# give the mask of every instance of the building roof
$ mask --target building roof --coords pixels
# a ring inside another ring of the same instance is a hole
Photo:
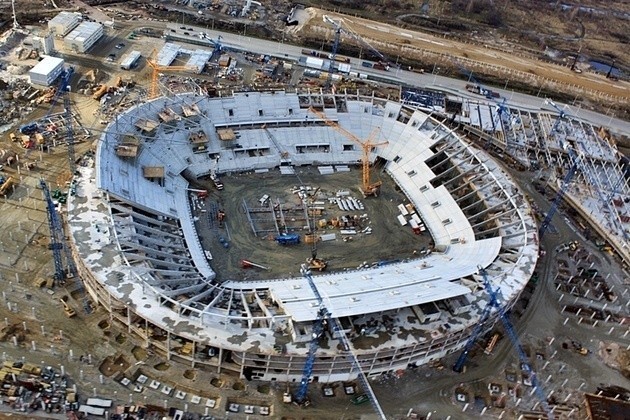
[[[141,57],[141,53],[138,51],[133,50],[135,51],[132,51],[126,55],[124,57],[121,62],[121,66],[124,67],[130,67]]]
[[[155,62],[158,67],[166,67],[170,66],[180,52],[181,48],[179,45],[167,42],[158,53]]]
[[[379,312],[446,299],[471,293],[471,289],[453,281],[471,274],[471,267],[490,265],[497,255],[501,246],[501,238],[492,238],[481,241],[449,247],[444,253],[434,253],[421,261],[417,260],[407,263],[392,264],[368,271],[364,270],[350,271],[345,273],[320,276],[315,277],[314,281],[318,290],[324,299],[327,309],[336,317],[358,315],[366,312],[366,307],[371,312]],[[268,285],[271,293],[278,302],[295,321],[300,322],[317,319],[319,304],[311,289],[305,285],[304,279],[298,278],[273,282]],[[230,287],[247,287],[251,284],[238,282],[229,284]]]
[[[43,60],[42,60],[36,65],[31,69],[29,73],[31,73],[43,75],[47,75],[58,67],[60,64],[63,65],[64,59],[57,57],[48,56],[44,56]]]
[[[95,22],[83,22],[64,38],[67,41],[73,42],[71,41],[83,42],[87,39],[94,33],[102,29],[102,24]]]
[[[186,65],[188,67],[192,70],[198,73],[202,72],[206,64],[212,56],[212,52],[211,52],[198,49],[193,51]]]
[[[55,16],[49,20],[48,25],[49,26],[61,25],[65,27],[78,23],[81,19],[80,13],[76,13],[64,11],[62,11]]]

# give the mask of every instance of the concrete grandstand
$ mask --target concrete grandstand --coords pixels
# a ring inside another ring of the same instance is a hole
[[[431,233],[435,246],[429,254],[384,266],[314,276],[318,289],[326,297],[328,310],[340,320],[366,375],[374,375],[436,360],[462,349],[488,300],[477,267],[485,267],[508,309],[516,300],[533,273],[538,256],[537,228],[527,201],[500,166],[428,114],[393,101],[347,94],[326,95],[316,92],[292,94],[248,92],[215,99],[188,94],[160,98],[135,106],[116,118],[101,137],[94,162],[81,168],[76,196],[69,201],[69,223],[81,275],[91,298],[110,312],[112,321],[120,322],[164,357],[220,370],[232,370],[249,379],[300,381],[318,304],[305,278],[299,277],[259,281],[235,279],[218,283],[210,251],[202,248],[193,220],[187,179],[213,174],[232,173],[262,169],[276,170],[282,163],[294,166],[356,164],[363,152],[357,147],[344,147],[348,140],[308,110],[313,107],[360,138],[366,138],[373,128],[379,127],[389,143],[374,150],[370,158],[385,160],[385,169],[413,205]],[[333,332],[328,332],[318,351],[313,373],[321,383],[356,378]],[[357,339],[367,333],[357,328],[370,318],[378,321],[367,334],[388,337],[377,342]],[[219,132],[230,129],[239,133],[238,147],[226,148]],[[207,140],[202,154],[193,135]],[[302,145],[323,146],[304,153]],[[263,132],[270,129],[273,139]],[[255,148],[255,154],[242,153]],[[178,351],[186,345],[191,351]]]

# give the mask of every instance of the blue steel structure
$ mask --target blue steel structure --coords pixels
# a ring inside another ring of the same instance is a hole
[[[335,33],[333,45],[331,53],[329,57],[329,69],[327,81],[327,87],[331,87],[333,74],[336,69],[335,67],[336,57],[340,41],[341,34],[343,33],[354,39],[358,42],[363,45],[375,55],[384,64],[389,65],[389,62],[386,57],[370,44],[358,35],[349,30],[344,29],[342,26],[341,21],[338,22],[325,15],[323,18],[324,22],[328,23],[335,27]]]
[[[40,181],[40,187],[42,188],[46,202],[47,215],[50,232],[50,240],[49,249],[52,249],[55,271],[53,276],[56,286],[65,283],[66,275],[64,267],[62,251],[64,247],[63,241],[64,239],[63,228],[49,190],[47,185],[42,178]]]
[[[343,349],[352,365],[352,370],[357,370],[359,381],[372,406],[380,419],[385,420],[387,419],[360,365],[358,360],[352,351],[347,338],[337,318],[334,318],[325,306],[322,297],[315,284],[310,271],[304,264],[301,268],[302,275],[306,278],[311,289],[316,298],[319,305],[318,316],[313,327],[312,339],[310,343],[301,381],[295,397],[296,402],[301,405],[305,405],[308,401],[307,395],[308,385],[312,375],[315,359],[316,352],[319,346],[319,340],[324,331],[325,324],[329,323],[334,335],[338,336],[342,345]]]
[[[492,121],[495,128],[499,124],[503,125],[503,123],[505,116],[510,114],[509,108],[507,105],[507,99],[504,97],[501,101],[497,101],[493,96],[489,94],[485,94],[484,96],[495,104],[497,108],[498,119],[496,121],[493,117]],[[458,63],[454,63],[460,70],[464,75],[468,77],[468,81],[472,82],[480,89],[486,92],[491,92],[491,89],[487,88],[476,79],[472,71],[467,69]]]
[[[68,151],[69,171],[74,175],[76,162],[74,146],[74,139],[73,118],[69,93],[71,88],[70,84],[70,80],[74,72],[73,68],[70,67],[64,71],[59,88],[57,93],[62,92],[64,104],[64,114],[66,127],[66,140]]]
[[[549,420],[553,420],[553,413],[548,404],[536,374],[533,370],[524,351],[519,339],[505,309],[498,300],[498,293],[493,287],[488,278],[486,270],[482,267],[478,267],[480,273],[483,279],[484,286],[490,298],[488,303],[484,309],[480,320],[475,327],[463,351],[453,367],[453,371],[462,372],[469,352],[477,339],[490,315],[492,309],[496,309],[510,340],[518,355],[522,371],[528,374],[533,388]]]
[[[66,126],[66,142],[68,149],[68,154],[69,168],[71,173],[74,174],[75,168],[74,137],[73,122],[73,118],[69,94],[70,90],[70,81],[74,73],[74,67],[68,67],[62,71],[57,89],[51,101],[51,105],[45,117],[51,116],[53,110],[56,106],[60,98],[63,97],[63,113]]]
[[[83,287],[81,279],[79,277],[77,268],[70,249],[66,242],[62,223],[49,189],[45,181],[40,179],[40,186],[44,194],[45,199],[50,232],[50,243],[49,247],[53,252],[53,256],[55,271],[53,277],[56,285],[64,285],[66,277],[75,279],[78,289],[83,300],[84,309],[86,314],[91,313],[92,307]],[[64,267],[64,256],[67,270]]]
[[[561,146],[568,154],[571,162],[571,166],[565,177],[556,197],[539,230],[539,237],[542,238],[555,212],[563,197],[570,182],[578,169],[590,185],[595,191],[598,199],[604,208],[607,209],[614,225],[621,231],[623,236],[626,241],[630,241],[630,238],[626,232],[619,218],[616,210],[611,203],[611,199],[625,178],[626,169],[613,188],[610,196],[606,196],[601,189],[597,180],[583,160],[582,156],[580,156],[566,143],[560,138],[559,142]],[[559,107],[552,101],[546,99],[545,103],[551,106],[560,113],[549,134],[555,135],[558,125],[562,118],[572,118],[566,111]]]
[[[560,204],[571,181],[577,170],[578,165],[574,163],[570,168],[563,180],[560,189],[555,197],[551,207],[547,213],[539,229],[539,240],[541,240],[550,224],[552,219]]]

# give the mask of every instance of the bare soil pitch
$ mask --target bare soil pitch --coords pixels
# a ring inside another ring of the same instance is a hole
[[[299,268],[311,254],[311,245],[304,242],[304,234],[309,231],[303,228],[295,232],[301,235],[301,244],[280,246],[274,239],[276,232],[263,233],[255,236],[243,206],[243,200],[250,207],[260,207],[258,200],[266,193],[274,203],[278,199],[288,207],[300,208],[299,197],[291,192],[302,183],[315,189],[320,188],[317,201],[325,201],[325,209],[322,215],[315,218],[316,222],[322,219],[329,220],[333,217],[360,215],[367,214],[367,218],[359,223],[357,235],[342,235],[338,229],[329,226],[316,230],[318,235],[335,233],[336,240],[317,243],[317,256],[326,260],[329,264],[327,272],[336,272],[355,268],[364,263],[370,264],[384,260],[413,258],[414,254],[431,243],[430,234],[415,235],[409,226],[401,226],[396,218],[399,213],[397,205],[409,202],[385,173],[379,175],[384,184],[378,197],[363,198],[359,191],[360,173],[358,169],[330,175],[320,175],[315,167],[297,168],[299,177],[279,174],[277,168],[265,174],[236,174],[221,177],[226,189],[217,192],[209,183],[205,185],[211,192],[207,202],[207,207],[214,201],[227,213],[224,227],[210,228],[206,213],[198,213],[197,227],[203,247],[213,254],[212,267],[217,271],[219,280],[280,278],[299,275]],[[334,197],[338,190],[348,191],[364,204],[365,210],[341,211],[338,206],[325,200],[323,196]],[[304,210],[285,213],[285,220],[294,217],[293,225],[300,225],[300,216],[305,228],[306,224]],[[269,267],[269,271],[256,268],[243,269],[240,261],[244,259]],[[228,241],[230,248],[225,248],[220,242],[220,236]],[[373,229],[370,235],[359,232],[366,227]],[[255,214],[258,217],[272,217],[268,215]],[[352,237],[347,241],[343,241],[342,237]]]

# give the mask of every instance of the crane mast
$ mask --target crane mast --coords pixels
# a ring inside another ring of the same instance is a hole
[[[342,127],[336,122],[329,119],[327,117],[323,112],[311,107],[308,110],[317,116],[327,125],[331,127],[361,147],[362,151],[362,185],[361,190],[364,196],[365,197],[377,195],[383,182],[379,181],[372,183],[371,181],[370,154],[375,147],[389,145],[388,141],[376,143],[372,141],[373,139],[379,131],[378,127],[373,130],[364,142],[352,133]]]
[[[512,344],[518,355],[522,370],[530,375],[532,387],[544,410],[547,415],[549,420],[553,420],[553,412],[549,407],[541,386],[538,382],[537,375],[533,370],[525,353],[515,330],[506,312],[506,308],[498,300],[498,291],[493,286],[488,277],[486,270],[479,266],[478,270],[483,279],[484,287],[489,296],[489,301],[485,307],[480,319],[473,330],[469,339],[465,346],[463,351],[453,367],[453,371],[462,372],[466,360],[469,352],[480,334],[483,330],[484,325],[489,318],[491,312],[494,308],[498,313],[499,317]]]
[[[52,250],[55,272],[54,270],[53,278],[56,285],[62,285],[65,281],[66,275],[63,262],[62,250],[64,246],[63,241],[63,228],[49,190],[47,185],[42,178],[40,181],[40,187],[42,188],[46,204],[47,216],[50,232],[50,243],[48,248]]]
[[[346,356],[350,360],[352,367],[352,371],[356,370],[358,374],[358,379],[372,406],[375,411],[381,420],[386,420],[385,414],[365,374],[362,369],[358,360],[351,348],[349,341],[338,320],[329,312],[324,303],[321,295],[314,281],[310,271],[306,265],[301,265],[301,273],[306,279],[319,305],[318,314],[313,327],[312,339],[310,343],[301,381],[295,397],[298,404],[304,404],[308,401],[307,396],[308,385],[312,375],[316,352],[319,347],[319,339],[324,330],[325,322],[329,322],[334,335],[337,335],[341,343]]]
[[[71,89],[70,80],[74,71],[72,67],[70,67],[64,72],[60,86],[61,94],[63,95],[64,107],[64,116],[66,127],[66,141],[68,149],[68,154],[69,168],[72,175],[75,171],[76,157],[75,159],[74,140],[73,117],[71,107],[70,96],[69,94]]]

